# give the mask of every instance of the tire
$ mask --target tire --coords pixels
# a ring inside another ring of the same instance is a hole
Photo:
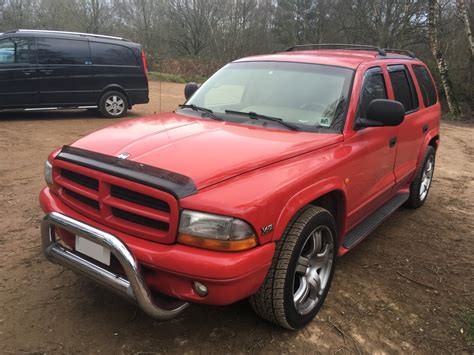
[[[118,118],[122,117],[127,113],[128,109],[128,101],[126,97],[123,93],[116,91],[109,91],[104,94],[101,98],[99,104],[99,110],[102,115],[107,118]]]
[[[323,304],[329,290],[334,273],[337,251],[337,236],[334,218],[330,212],[320,207],[312,206],[307,206],[287,226],[282,237],[277,243],[271,267],[263,283],[257,293],[250,297],[250,303],[255,312],[261,317],[282,327],[289,329],[300,329],[309,323],[315,316]],[[309,293],[305,296],[305,284]],[[311,251],[316,251],[311,258]],[[317,269],[325,263],[324,268]],[[318,253],[324,250],[328,253]],[[323,243],[316,243],[317,239]],[[311,281],[303,282],[303,279]]]
[[[432,182],[435,164],[435,150],[432,146],[428,146],[424,157],[423,162],[414,180],[410,186],[410,195],[405,205],[410,208],[418,208],[422,206],[425,202],[427,198]]]

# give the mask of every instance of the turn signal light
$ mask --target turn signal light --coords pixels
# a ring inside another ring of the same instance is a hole
[[[214,250],[234,252],[247,250],[257,246],[257,240],[255,236],[240,240],[222,240],[199,237],[194,236],[186,234],[178,234],[178,242],[182,244],[193,246],[201,248]]]

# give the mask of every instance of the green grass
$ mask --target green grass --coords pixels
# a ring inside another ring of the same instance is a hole
[[[184,83],[193,82],[202,83],[208,78],[206,78],[202,76],[196,76],[186,77],[178,75],[166,73],[154,72],[149,72],[149,76],[150,80],[157,81],[173,82],[178,83]]]
[[[469,344],[474,350],[474,309],[472,309],[468,311],[466,316],[467,328],[467,333]]]

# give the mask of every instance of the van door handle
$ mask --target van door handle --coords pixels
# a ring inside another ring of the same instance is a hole
[[[53,73],[53,70],[43,69],[39,71],[42,72],[40,73],[47,75],[49,75]]]
[[[397,138],[395,137],[391,137],[389,141],[389,147],[391,148],[395,146],[397,141]]]
[[[428,124],[424,124],[426,125],[423,125],[422,129],[423,133],[426,133],[427,132],[429,127]]]
[[[31,74],[35,73],[36,70],[32,69],[26,69],[22,71],[24,72],[23,73],[27,76],[31,75]]]

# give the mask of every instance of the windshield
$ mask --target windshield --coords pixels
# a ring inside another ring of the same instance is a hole
[[[249,113],[281,119],[296,126],[302,131],[323,132],[338,132],[342,131],[346,114],[350,87],[353,74],[352,69],[331,66],[288,62],[241,62],[228,64],[207,80],[191,98],[187,104],[212,110],[215,116],[228,121],[243,123],[257,120],[254,115],[243,120],[242,115],[235,115],[235,111]],[[285,129],[285,126],[263,120],[258,124],[269,125],[273,128]]]

